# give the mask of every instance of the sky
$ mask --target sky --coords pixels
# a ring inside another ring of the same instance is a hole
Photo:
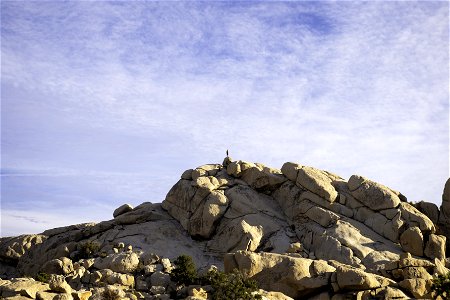
[[[161,202],[184,170],[209,163],[221,163],[228,148],[231,157],[279,168],[285,162],[290,161],[331,171],[347,179],[353,174],[359,174],[400,191],[411,201],[425,200],[440,205],[443,187],[449,175],[449,2],[417,1],[388,1],[240,2],[58,1],[5,1],[1,0],[1,236],[35,233],[58,226],[111,219],[113,210],[124,203]]]

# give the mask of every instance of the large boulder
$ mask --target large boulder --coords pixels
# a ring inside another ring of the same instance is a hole
[[[337,287],[334,291],[338,291],[342,290],[346,291],[351,290],[367,290],[385,287],[392,285],[395,285],[395,282],[387,278],[374,274],[368,273],[356,268],[354,268],[340,264],[335,264],[336,270],[336,279]]]
[[[430,235],[425,247],[424,254],[428,257],[432,259],[437,258],[443,261],[446,257],[445,248],[446,250],[446,237],[441,235],[430,234]]]
[[[49,280],[49,286],[51,291],[59,293],[65,293],[69,294],[72,292],[72,288],[71,287],[66,281],[64,276],[62,275],[51,275],[50,279]]]
[[[439,218],[439,209],[436,204],[429,202],[421,201],[419,202],[414,204],[414,205],[418,210],[429,218],[434,224],[438,224]]]
[[[404,289],[410,292],[415,298],[422,299],[427,298],[425,299],[430,299],[431,297],[431,287],[432,281],[430,280],[419,278],[416,278],[412,279],[405,279],[397,284]]]
[[[216,237],[208,243],[208,248],[215,252],[232,252],[238,250],[244,250],[255,251],[260,245],[261,240],[263,236],[263,227],[259,225],[253,226],[249,224],[243,219],[237,219],[227,223],[223,226],[221,228]]]
[[[324,172],[320,170],[310,167],[305,166],[298,170],[298,173],[296,183],[300,186],[305,188],[313,193],[318,195],[326,200],[331,203],[335,201],[337,197],[338,193],[337,192],[332,184],[333,180]]]
[[[227,254],[224,259],[225,272],[229,272],[235,269],[239,269],[246,276],[257,281],[262,289],[270,291],[275,291],[280,292],[290,297],[298,299],[315,293],[327,287],[332,274],[335,270],[335,268],[320,260],[315,261],[310,259],[290,257],[291,256],[268,253],[257,253],[246,251],[238,251],[233,254]]]
[[[215,232],[217,223],[221,218],[225,212],[228,206],[229,202],[227,198],[222,190],[216,190],[218,191],[213,191],[208,195],[206,199],[195,211],[191,217],[189,221],[189,225],[188,230],[191,235],[200,237],[205,238],[210,238],[213,233]]]
[[[58,259],[54,259],[47,262],[42,266],[41,271],[48,274],[51,274],[66,275],[74,271],[72,260],[66,257],[62,257]]]
[[[400,203],[400,199],[397,194],[387,187],[361,176],[356,175],[352,175],[348,182],[348,186],[351,193],[355,198],[373,210],[379,210],[397,207]]]
[[[41,291],[49,290],[49,285],[35,280],[31,278],[16,278],[9,281],[1,281],[0,288],[0,296],[5,297],[11,297],[16,295],[20,295],[26,297],[32,298],[36,298],[36,294]]]
[[[123,205],[117,208],[113,213],[113,217],[116,218],[118,216],[131,211],[133,210],[133,207],[129,204],[123,204]]]
[[[423,256],[424,242],[422,233],[418,227],[411,227],[404,231],[400,237],[400,242],[402,247],[405,251],[409,252],[414,255],[419,256]]]
[[[121,253],[117,253],[111,254],[103,258],[98,258],[95,260],[94,267],[98,269],[110,269],[115,272],[124,273],[130,273],[135,272],[139,265],[139,256],[135,253],[131,253],[123,252]]]

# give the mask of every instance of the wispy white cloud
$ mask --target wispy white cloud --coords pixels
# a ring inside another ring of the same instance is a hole
[[[88,159],[92,169],[122,173],[127,163],[138,168],[140,164],[169,182],[171,177],[186,168],[209,162],[219,162],[227,147],[236,158],[259,161],[278,167],[287,159],[319,167],[347,176],[358,172],[402,191],[413,200],[425,199],[439,204],[443,183],[448,176],[448,2],[277,2],[240,3],[222,2],[128,2],[50,2],[45,5],[29,2],[2,2],[2,85],[13,92],[3,109],[12,110],[18,101],[37,112],[51,109],[62,118],[48,117],[70,133],[74,127],[83,129],[68,137],[47,129],[41,133],[73,141],[57,149],[61,156],[77,149],[79,153],[92,152]],[[11,136],[6,153],[8,168],[27,168],[32,164],[41,170],[48,164],[67,169],[67,158],[24,150],[22,155],[14,154],[20,145],[27,145],[29,133],[20,132],[24,108],[18,109],[18,120],[8,122],[10,133],[25,136],[20,142]],[[101,146],[114,138],[87,139],[90,133],[101,135],[105,133],[124,136],[120,144],[140,140],[138,147],[123,147],[112,141],[110,147]],[[72,161],[70,168],[86,173],[85,157],[73,154],[79,165]],[[108,166],[103,157],[107,151],[114,163]],[[19,89],[29,91],[27,95],[13,98]]]

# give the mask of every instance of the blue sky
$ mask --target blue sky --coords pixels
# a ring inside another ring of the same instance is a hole
[[[1,236],[42,231],[52,227],[111,218],[113,209],[124,203],[161,202],[182,171],[207,163],[221,163],[227,148],[233,157],[280,168],[285,161],[292,161],[332,171],[346,178],[353,174],[363,175],[400,191],[413,201],[425,200],[440,204],[444,184],[449,175],[449,31],[448,2],[147,2],[62,2],[1,1],[1,16]]]

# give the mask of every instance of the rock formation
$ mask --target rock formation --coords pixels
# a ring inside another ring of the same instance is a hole
[[[177,288],[170,276],[173,260],[182,253],[191,256],[202,271],[213,265],[228,272],[237,269],[250,278],[258,281],[264,299],[395,299],[430,298],[433,274],[447,274],[450,261],[446,258],[450,229],[450,178],[445,185],[441,209],[427,202],[411,203],[399,192],[359,175],[353,175],[347,180],[330,172],[289,162],[280,169],[271,168],[258,163],[235,161],[227,157],[222,164],[209,164],[185,171],[161,204],[144,203],[134,208],[126,204],[116,209],[111,220],[98,223],[81,224],[47,230],[41,234],[0,238],[0,296],[11,299],[104,299],[108,295],[114,299],[169,299]],[[185,299],[204,299],[208,293],[208,287],[186,287]],[[46,284],[24,276],[42,278],[43,274],[50,276]]]

